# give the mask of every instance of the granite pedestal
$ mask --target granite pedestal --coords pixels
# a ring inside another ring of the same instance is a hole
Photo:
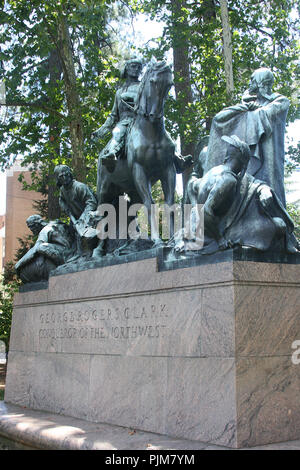
[[[300,265],[251,261],[237,261],[232,257],[216,262],[183,267],[178,262],[175,269],[162,269],[156,257],[49,277],[49,286],[16,294],[15,300],[5,395],[5,402],[37,410],[42,410],[95,422],[123,426],[170,436],[232,447],[254,446],[300,438],[300,366],[292,363],[292,343],[300,338]]]

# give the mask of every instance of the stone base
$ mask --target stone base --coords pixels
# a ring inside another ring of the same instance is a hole
[[[90,422],[80,419],[43,411],[39,411],[8,404],[0,400],[0,450],[94,450],[109,451],[102,453],[101,458],[104,464],[107,456],[112,455],[111,451],[142,451],[145,458],[150,455],[162,453],[167,450],[177,451],[232,450],[231,448],[192,440],[180,439],[153,433],[107,424]],[[300,450],[300,440],[284,442],[253,447],[252,450]],[[195,457],[195,464],[202,462],[203,453],[192,453]],[[97,455],[97,464],[102,463]],[[179,454],[172,452],[173,456]],[[116,455],[123,455],[118,452]],[[142,461],[149,462],[147,459]]]
[[[5,395],[6,402],[37,410],[42,410],[92,421],[128,427],[175,437],[234,447],[254,446],[300,438],[300,366],[292,363],[292,343],[300,338],[300,265],[232,260],[211,264],[159,271],[156,257],[143,260],[50,277],[48,288],[16,294],[15,300]]]

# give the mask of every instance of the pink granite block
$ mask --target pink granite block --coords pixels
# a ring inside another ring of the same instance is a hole
[[[16,404],[119,425],[234,447],[259,445],[300,437],[299,366],[292,364],[292,342],[300,339],[300,266],[250,262],[229,262],[158,272],[155,258],[53,277],[49,281],[49,289],[17,294],[15,301],[5,399]]]
[[[283,357],[263,357],[241,358],[237,360],[236,370],[237,426],[237,447],[261,445],[269,443],[299,439],[300,433],[300,409],[299,402],[300,380],[300,366],[292,363],[290,356]]]
[[[271,282],[266,285],[253,284],[237,285],[234,291],[235,298],[236,324],[236,352],[237,356],[274,356],[291,355],[292,351],[291,347],[294,340],[300,339],[300,317],[299,313],[300,293],[299,287],[291,286],[282,284],[278,287]]]

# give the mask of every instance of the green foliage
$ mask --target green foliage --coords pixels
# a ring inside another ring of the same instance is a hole
[[[0,126],[0,169],[8,168],[18,155],[23,156],[23,165],[32,169],[32,184],[30,188],[37,191],[50,184],[54,166],[61,163],[72,165],[69,122],[72,117],[69,113],[66,92],[67,83],[64,79],[62,59],[60,55],[60,46],[57,32],[60,15],[67,21],[70,35],[72,54],[75,65],[77,92],[79,96],[79,114],[83,122],[84,155],[88,183],[95,187],[97,156],[104,143],[91,141],[91,133],[103,123],[111,109],[119,72],[117,66],[118,57],[115,53],[116,40],[110,32],[110,23],[118,14],[120,21],[124,15],[124,7],[116,8],[115,2],[100,0],[96,1],[88,0],[84,2],[78,0],[64,1],[50,0],[46,2],[21,0],[15,1],[6,1],[6,8],[0,12],[0,59],[3,65],[7,96],[6,100],[7,108],[6,120]],[[75,175],[80,179],[81,175]]]
[[[286,162],[286,172],[287,174],[291,174],[294,169],[300,166],[300,142],[298,142],[296,146],[292,145],[289,145],[286,154],[287,159]]]
[[[183,133],[189,140],[194,141],[208,133],[213,116],[229,103],[226,93],[223,53],[222,30],[219,3],[212,0],[186,0],[181,2],[181,7],[174,18],[174,4],[179,2],[166,2],[158,0],[131,0],[132,7],[135,12],[147,14],[151,18],[162,22],[164,27],[162,36],[150,42],[145,52],[146,56],[154,55],[159,58],[167,55],[172,47],[180,47],[180,42],[186,37],[189,45],[190,77],[193,94],[193,100],[187,109],[182,109],[180,101],[170,100],[166,115],[174,124],[168,128],[174,137]],[[249,79],[255,69],[262,66],[269,67],[275,74],[274,90],[290,98],[295,94],[299,81],[300,66],[298,61],[300,49],[298,40],[299,20],[297,13],[297,2],[293,0],[272,0],[267,2],[252,0],[228,0],[230,26],[232,31],[233,67],[235,90],[233,101],[238,102],[248,85]],[[292,100],[287,121],[293,121],[299,116],[296,100]],[[175,77],[175,80],[183,80],[185,77]]]
[[[293,203],[287,203],[287,210],[292,219],[294,223],[295,228],[294,229],[294,233],[299,243],[300,243],[300,211],[299,204]]]
[[[23,282],[17,277],[15,269],[15,262],[22,258],[34,244],[38,236],[28,235],[22,239],[18,237],[19,244],[19,248],[16,253],[15,261],[7,262],[4,267],[3,273],[0,277],[0,340],[5,343],[6,350],[8,352],[13,308],[13,298],[19,287]]]
[[[17,249],[15,258],[16,262],[22,258],[29,250],[29,249],[33,247],[36,241],[37,238],[38,237],[30,234],[22,238],[18,238],[19,246],[19,248]]]
[[[17,279],[13,267],[13,263],[10,263],[5,266],[4,273],[0,279],[0,340],[5,343],[6,350],[8,352],[11,327],[12,316],[13,306],[13,296],[18,290],[20,283]]]
[[[219,3],[213,0],[164,1],[160,0],[124,0],[120,1],[102,0],[50,0],[46,2],[21,0],[8,0],[0,13],[0,62],[3,67],[0,71],[5,80],[7,96],[6,119],[0,125],[0,169],[8,168],[17,156],[22,155],[24,164],[32,170],[32,184],[26,188],[40,191],[47,196],[49,186],[53,185],[53,169],[56,164],[65,163],[72,166],[71,138],[69,125],[71,117],[69,113],[65,79],[57,30],[61,17],[67,22],[70,35],[70,46],[75,66],[76,88],[79,98],[78,112],[83,126],[84,160],[87,171],[87,183],[95,190],[97,157],[107,140],[93,141],[90,134],[102,125],[111,110],[119,76],[118,64],[120,60],[131,54],[134,50],[128,28],[130,17],[142,14],[146,17],[163,23],[163,35],[149,42],[138,51],[147,60],[153,55],[159,59],[171,57],[172,50],[181,48],[186,44],[190,66],[185,76],[175,75],[175,82],[186,86],[176,100],[171,96],[166,105],[165,111],[167,128],[175,140],[179,136],[188,144],[195,143],[209,132],[212,117],[228,104],[224,68],[221,17]],[[298,17],[296,13],[297,4],[295,0],[271,0],[267,2],[254,0],[228,0],[233,49],[233,67],[235,90],[234,102],[239,101],[255,68],[263,66],[271,67],[275,75],[275,90],[290,98],[295,95],[299,79],[299,46],[297,42]],[[292,100],[287,121],[294,121],[297,117],[297,100]],[[289,153],[291,161],[299,161],[295,147],[291,146]],[[126,25],[121,32],[120,24]],[[45,207],[40,210],[45,213]]]

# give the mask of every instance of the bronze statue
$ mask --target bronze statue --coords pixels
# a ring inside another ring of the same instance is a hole
[[[179,165],[183,167],[191,164],[191,156],[185,158],[175,155],[175,144],[165,129],[163,112],[165,99],[173,83],[172,69],[163,61],[159,62],[152,60],[148,65],[138,89],[138,93],[135,100],[134,117],[128,129],[125,151],[125,159],[120,158],[116,161],[106,160],[100,157],[98,163],[97,188],[98,204],[112,203],[117,197],[125,192],[129,195],[131,204],[138,203],[144,204],[148,211],[149,217],[149,224],[152,228],[152,238],[155,243],[161,244],[158,230],[154,216],[151,220],[151,207],[154,203],[151,193],[151,185],[160,180],[162,184],[166,204],[173,206],[176,180],[176,171],[179,171]]]
[[[38,237],[36,244],[16,265],[16,270],[24,283],[48,279],[49,273],[58,266],[75,261],[83,256],[92,261],[106,254],[135,252],[140,245],[147,248],[162,245],[150,186],[161,180],[165,203],[171,208],[174,204],[176,174],[191,164],[191,156],[183,158],[175,153],[175,144],[165,129],[164,120],[164,102],[173,83],[172,71],[165,61],[158,62],[154,59],[148,64],[140,83],[139,78],[142,68],[141,60],[133,59],[126,62],[123,74],[126,82],[117,92],[112,113],[97,133],[99,138],[112,131],[112,138],[99,156],[97,174],[97,197],[87,185],[75,180],[71,170],[67,165],[56,165],[54,172],[60,192],[59,204],[62,210],[71,220],[70,226],[57,221],[47,223],[39,216],[32,216],[26,223]],[[185,191],[184,202],[193,205],[193,211],[187,226],[176,234],[171,244],[177,252],[193,250],[206,255],[237,246],[264,251],[299,253],[299,245],[294,235],[294,225],[285,208],[285,198],[283,178],[284,150],[283,142],[285,121],[289,103],[287,98],[272,92],[273,73],[263,67],[254,72],[249,88],[241,104],[229,107],[217,114],[213,120],[208,145],[201,141],[201,151]],[[151,239],[141,239],[137,225],[136,215],[131,215],[131,229],[135,228],[136,238],[132,244],[127,227],[119,226],[119,199],[121,195],[126,204],[141,204],[148,210],[148,223],[151,228]],[[116,228],[108,242],[101,230],[105,231],[105,216],[97,209],[100,204],[111,204],[115,210]],[[187,227],[194,230],[196,243],[193,248],[185,236]],[[171,225],[170,236],[174,236],[174,212],[170,210]],[[204,220],[204,238],[200,232],[200,220]],[[101,216],[104,222],[95,227]]]
[[[112,111],[108,118],[98,131],[93,132],[93,137],[101,138],[110,132],[112,133],[112,137],[108,144],[103,150],[100,155],[100,158],[113,158],[115,159],[124,152],[125,138],[129,127],[134,117],[134,109],[139,87],[139,77],[141,73],[143,65],[139,59],[134,58],[127,61],[121,74],[121,77],[126,79],[125,83],[119,88],[116,94]]]
[[[222,141],[227,143],[224,163],[211,169],[200,178],[193,172],[187,186],[187,192],[190,203],[202,205],[201,211],[204,218],[204,228],[205,242],[201,253],[206,254],[236,246],[248,247],[263,251],[270,249],[292,253],[298,252],[298,244],[293,234],[294,227],[293,222],[279,199],[273,190],[264,182],[256,179],[246,171],[251,154],[249,146],[236,136],[222,136]],[[176,247],[177,251],[183,251],[185,245],[179,237]]]
[[[236,135],[250,146],[251,156],[247,169],[248,173],[263,181],[272,188],[281,202],[285,207],[284,172],[284,137],[286,118],[290,100],[280,94],[271,92],[274,79],[273,73],[268,68],[261,68],[253,72],[249,87],[242,99],[242,103],[223,109],[214,117],[211,128],[206,161],[204,167],[204,173],[223,162],[226,150],[220,138],[224,135]]]
[[[28,218],[26,222],[33,234],[38,236],[37,240],[34,246],[19,260],[15,266],[16,271],[21,280],[25,283],[30,282],[35,282],[48,279],[50,272],[58,266],[65,263],[73,254],[73,238],[68,226],[62,222],[58,220],[48,222],[44,221],[40,215],[33,215]]]
[[[100,159],[116,159],[125,157],[125,143],[128,130],[136,115],[136,103],[139,91],[140,82],[139,77],[142,71],[143,65],[142,61],[136,58],[133,58],[126,61],[121,73],[121,78],[126,80],[117,91],[112,110],[105,122],[98,130],[93,133],[93,138],[102,138],[109,133],[112,133],[112,137],[109,142],[100,154]],[[178,173],[182,172],[187,166],[191,164],[191,158],[185,159],[180,155],[176,154],[174,156],[175,167]]]
[[[55,178],[56,176],[57,185],[60,189],[59,205],[61,209],[66,215],[70,217],[71,223],[75,230],[76,234],[77,246],[78,254],[82,254],[84,241],[88,242],[94,240],[97,236],[97,231],[93,226],[95,222],[95,212],[97,209],[97,200],[91,189],[85,184],[74,179],[71,169],[66,165],[57,165],[54,170]]]

